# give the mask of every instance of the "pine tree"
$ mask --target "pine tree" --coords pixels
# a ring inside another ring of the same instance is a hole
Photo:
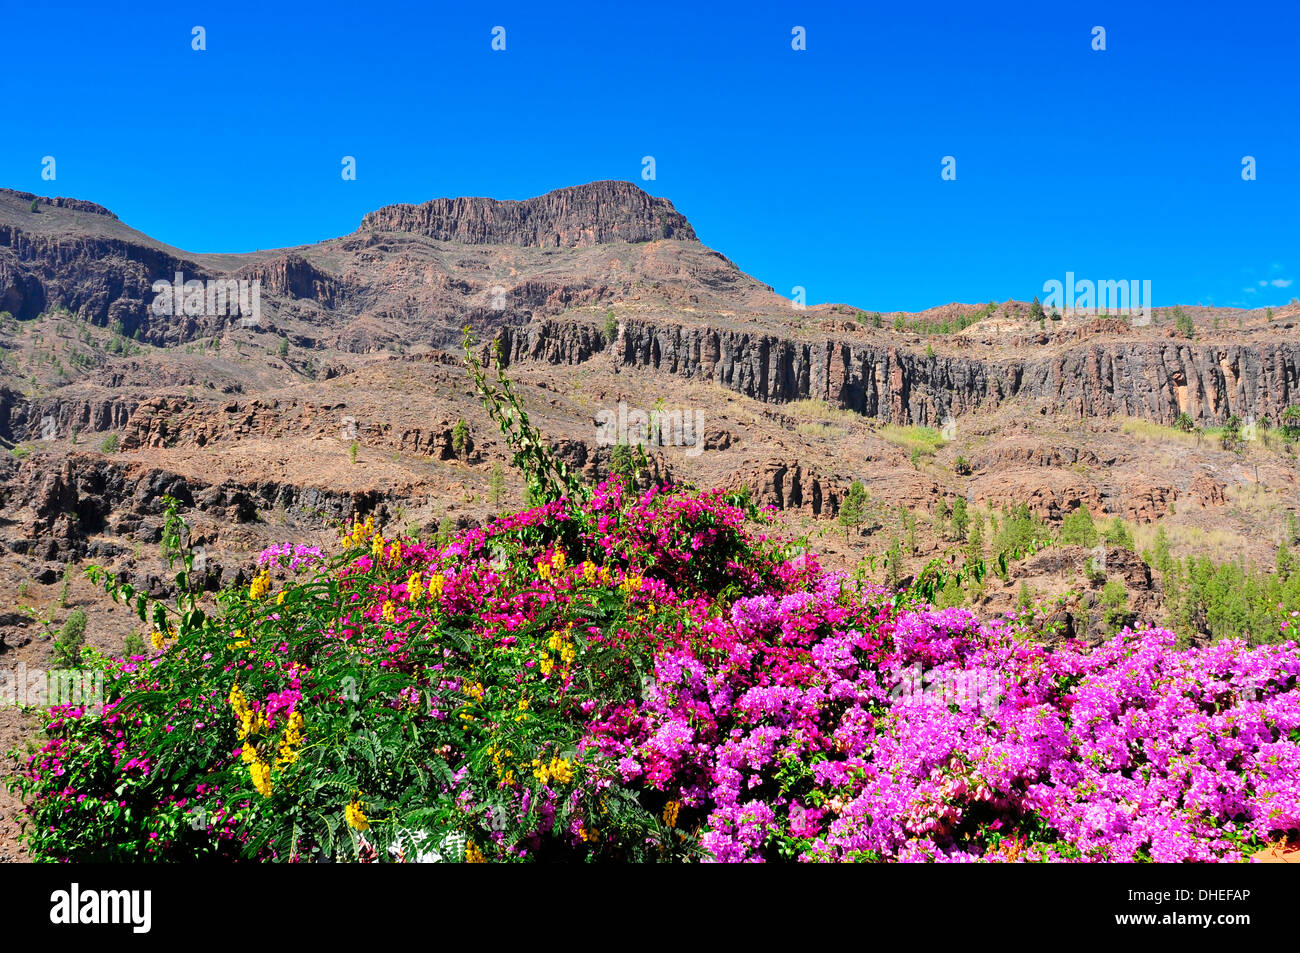
[[[454,452],[458,457],[462,457],[466,454],[469,444],[469,429],[462,417],[453,428],[452,433],[452,447]]]
[[[489,501],[493,507],[499,507],[505,499],[505,480],[502,466],[498,461],[493,467],[490,478]]]
[[[958,497],[954,502],[951,517],[953,536],[958,541],[966,540],[969,521],[966,500],[962,497]]]

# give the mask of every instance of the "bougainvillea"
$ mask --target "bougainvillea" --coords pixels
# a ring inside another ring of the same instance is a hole
[[[109,706],[56,709],[20,783],[28,804],[28,843],[36,856],[55,859],[502,860],[911,861],[1237,861],[1300,826],[1300,652],[1294,642],[1252,648],[1236,641],[1179,651],[1168,631],[1126,631],[1098,647],[1040,639],[1031,620],[981,619],[819,567],[816,558],[761,534],[754,512],[719,494],[629,490],[613,479],[579,504],[564,499],[458,534],[443,546],[383,536],[371,520],[346,526],[334,557],[287,544],[264,551],[251,585],[224,593],[217,604],[152,615],[138,594],[108,578],[108,590],[169,634],[149,656],[104,666]]]

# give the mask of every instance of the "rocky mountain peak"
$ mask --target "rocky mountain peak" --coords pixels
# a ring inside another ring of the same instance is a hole
[[[665,239],[695,242],[699,240],[687,219],[666,199],[651,196],[628,181],[602,181],[561,189],[522,201],[470,197],[437,199],[417,205],[403,204],[386,206],[364,216],[361,228],[416,233],[440,241],[537,247],[586,247],[599,244],[641,242]]]
[[[40,205],[56,208],[64,208],[108,217],[117,220],[116,214],[104,207],[95,203],[83,200],[64,197],[53,197],[39,196],[32,193],[6,188],[0,188],[0,195],[7,196],[24,203],[36,202]]]

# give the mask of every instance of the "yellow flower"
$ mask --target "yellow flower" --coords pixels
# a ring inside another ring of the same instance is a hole
[[[287,594],[287,590],[283,590],[277,595],[276,602],[277,605],[282,605],[284,602]]]
[[[466,686],[464,690],[467,695],[477,700],[481,701],[485,692],[484,686],[477,681]]]
[[[259,759],[250,764],[250,772],[255,789],[265,797],[269,797],[272,792],[270,777],[270,767]]]
[[[551,775],[553,779],[562,784],[566,784],[572,781],[574,775],[571,768],[571,764],[568,760],[554,757],[551,763]]]
[[[518,703],[518,707],[521,711],[529,709],[529,701],[526,697],[521,697]]]
[[[544,763],[539,759],[534,759],[532,763],[534,769],[533,774],[541,783],[546,784],[553,780],[559,784],[566,784],[572,781],[574,776],[570,761],[553,755],[549,763]]]
[[[416,571],[411,574],[407,581],[408,596],[409,600],[414,602],[421,598],[423,594],[423,585],[420,572]]]
[[[302,745],[304,720],[300,712],[295,711],[289,718],[287,727],[281,739],[276,765],[278,767],[295,763],[299,756],[298,748]]]
[[[545,657],[540,660],[539,666],[540,670],[543,675],[549,675],[554,668],[554,661],[548,657]]]
[[[666,825],[671,828],[675,826],[681,806],[680,802],[673,800],[669,800],[665,806],[663,813],[663,819]]]
[[[391,623],[395,621],[395,604],[390,600],[386,600],[383,605],[382,616],[384,621]]]
[[[249,587],[249,598],[253,600],[258,600],[264,597],[268,592],[270,588],[270,574],[269,570],[264,569],[255,576]]]
[[[551,566],[548,563],[544,562],[537,567],[538,571],[538,575],[541,580],[546,581],[551,578],[552,572]]]
[[[359,800],[355,799],[345,808],[345,816],[347,824],[356,830],[364,832],[369,829],[369,824],[368,819],[364,811],[364,806]]]
[[[169,625],[165,632],[159,629],[155,629],[151,635],[151,643],[155,649],[160,650],[175,642],[177,636],[176,631],[174,626]]]
[[[381,535],[375,534],[372,540],[371,551],[372,556],[377,557],[382,555],[384,548],[384,541]]]
[[[593,583],[597,577],[597,566],[589,560],[585,560],[582,564],[583,579],[589,585]]]
[[[391,544],[390,551],[390,556],[393,564],[396,565],[400,563],[401,559],[401,545],[400,541],[395,541]]]
[[[486,858],[477,847],[473,841],[468,841],[466,848],[466,857],[465,859],[467,863],[487,863]]]
[[[551,561],[551,565],[554,570],[558,572],[563,571],[566,565],[566,556],[563,551],[558,549],[552,554]]]
[[[367,517],[364,523],[359,520],[355,519],[350,533],[344,538],[346,542],[350,542],[356,546],[360,545],[374,532],[373,521],[373,517]]]
[[[638,575],[630,575],[625,578],[620,587],[624,593],[629,594],[637,591],[641,588],[642,582],[642,578]]]
[[[431,599],[436,599],[441,597],[444,588],[445,580],[441,573],[434,573],[430,578],[428,585],[428,594]]]

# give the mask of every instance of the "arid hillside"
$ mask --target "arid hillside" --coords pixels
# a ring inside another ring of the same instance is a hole
[[[1120,579],[1129,620],[1161,622],[1166,610],[1161,578],[1138,555],[1160,531],[1171,552],[1271,570],[1279,544],[1291,544],[1300,492],[1286,409],[1300,403],[1300,306],[1254,311],[1202,308],[1160,309],[1142,326],[1118,316],[1036,316],[1028,302],[944,305],[919,314],[872,313],[869,302],[798,308],[700,242],[683,212],[625,182],[595,182],[516,203],[466,197],[378,209],[351,234],[315,245],[244,255],[193,255],[149,239],[94,203],[0,190],[0,650],[4,664],[46,665],[53,638],[73,611],[87,612],[87,643],[120,654],[128,635],[147,632],[127,609],[108,607],[76,571],[97,562],[156,592],[168,586],[159,550],[163,496],[183,502],[211,589],[246,579],[258,550],[284,540],[328,545],[340,520],[368,514],[390,529],[429,535],[523,506],[522,485],[466,374],[459,342],[468,325],[483,356],[499,351],[531,415],[564,459],[595,481],[627,464],[617,447],[653,431],[648,478],[747,492],[830,562],[902,578],[933,558],[980,554],[993,563],[1013,523],[1043,544],[1021,549],[969,597],[997,612],[1040,601],[1074,634],[1103,637],[1102,586]],[[1133,545],[1096,546],[1060,544],[1063,522],[1085,509],[1098,528],[1122,526]],[[26,724],[16,711],[0,711],[0,747],[21,741]],[[156,282],[200,284],[160,296]]]

